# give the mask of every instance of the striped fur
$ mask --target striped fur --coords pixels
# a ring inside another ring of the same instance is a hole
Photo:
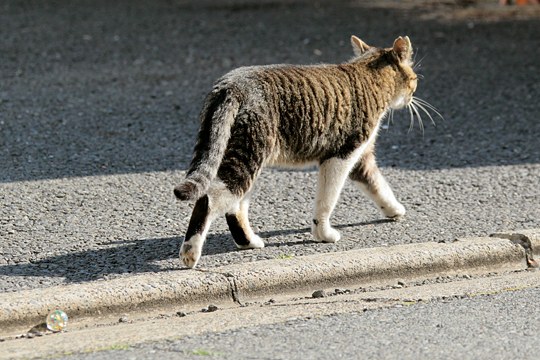
[[[200,118],[201,123],[193,158],[184,182],[173,190],[180,200],[197,200],[208,194],[209,198],[195,207],[199,213],[206,211],[213,216],[199,216],[202,230],[217,215],[225,213],[234,236],[244,248],[249,246],[251,237],[258,247],[265,245],[253,233],[247,220],[247,204],[241,212],[239,206],[263,167],[267,165],[294,165],[317,164],[321,166],[313,232],[317,241],[335,241],[339,238],[329,224],[329,218],[347,176],[359,184],[388,217],[404,215],[404,208],[398,202],[377,169],[373,153],[375,139],[379,123],[389,109],[396,109],[408,105],[416,88],[416,76],[412,68],[412,47],[408,37],[398,37],[391,48],[373,48],[353,36],[352,41],[355,57],[347,63],[303,66],[279,65],[244,67],[231,71],[216,82],[211,93],[207,96]],[[186,238],[180,254],[187,265],[193,267],[198,260],[197,249]],[[197,241],[201,248],[204,239]]]
[[[215,88],[207,97],[204,108],[201,113],[201,126],[191,165],[184,183],[175,188],[174,192],[177,197],[182,200],[196,200],[204,195],[210,183],[215,177],[230,136],[230,131],[240,106],[240,100],[231,89],[221,88]]]

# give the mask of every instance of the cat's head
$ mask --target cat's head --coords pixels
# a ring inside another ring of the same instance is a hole
[[[395,84],[395,92],[390,103],[391,109],[399,109],[408,106],[413,100],[413,95],[417,87],[417,76],[413,68],[413,49],[410,40],[407,36],[403,37],[398,37],[390,48],[377,48],[368,45],[357,37],[353,35],[351,41],[355,55],[354,61],[366,62],[370,66],[379,69],[391,69],[385,73],[392,77],[392,79]]]

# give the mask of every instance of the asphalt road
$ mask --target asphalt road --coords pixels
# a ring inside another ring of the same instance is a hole
[[[491,360],[514,359],[532,360],[538,358],[538,334],[540,330],[540,287],[497,291],[490,294],[482,293],[445,296],[438,292],[441,288],[426,286],[430,290],[419,288],[411,291],[414,300],[430,292],[434,298],[430,301],[400,300],[399,295],[390,291],[385,295],[384,291],[359,303],[359,309],[345,312],[338,310],[358,301],[345,295],[332,297],[329,301],[337,313],[329,315],[318,315],[316,306],[306,299],[300,299],[295,302],[306,308],[304,315],[281,320],[270,324],[258,324],[256,320],[247,320],[243,325],[224,331],[219,329],[219,324],[226,327],[233,323],[234,316],[217,319],[208,319],[220,316],[218,311],[197,320],[216,324],[216,328],[201,334],[133,345],[121,342],[97,352],[65,356],[61,359],[99,360],[104,359],[122,360],[147,359],[299,359],[487,359]],[[378,308],[366,307],[378,303],[389,303]],[[457,284],[445,284],[444,289],[450,289]],[[488,283],[494,279],[486,278],[482,281]],[[276,307],[270,307],[266,311],[276,311]],[[244,308],[245,313],[256,310]]]
[[[194,359],[200,358],[197,354],[208,352],[208,358],[229,359],[443,359],[538,359],[538,333],[540,329],[540,307],[537,300],[540,295],[540,289],[536,288],[515,294],[503,294],[495,296],[482,296],[464,300],[452,299],[406,307],[397,307],[359,313],[346,314],[303,320],[296,320],[285,323],[260,327],[250,327],[233,331],[190,337],[175,341],[144,345],[134,351],[126,351],[122,353],[102,353],[110,359],[175,359],[179,354]],[[523,318],[524,313],[530,313],[529,317]],[[97,356],[87,358],[98,360]]]
[[[396,115],[380,134],[377,151],[382,170],[409,213],[399,222],[384,222],[374,207],[353,186],[347,185],[333,218],[344,237],[338,244],[313,244],[309,231],[316,175],[313,170],[265,170],[258,183],[251,210],[252,224],[268,245],[262,250],[237,251],[222,218],[212,227],[200,266],[209,268],[228,263],[427,241],[449,241],[457,237],[482,235],[501,230],[540,227],[539,184],[540,171],[539,122],[540,65],[537,38],[540,28],[539,20],[440,19],[425,9],[374,8],[362,1],[265,1],[261,2],[219,1],[2,1],[0,9],[0,291],[8,291],[166,271],[183,267],[177,257],[191,208],[174,200],[172,193],[190,159],[197,126],[197,115],[204,96],[216,78],[235,67],[252,64],[342,62],[351,58],[350,35],[355,34],[371,44],[388,47],[399,34],[411,37],[423,77],[416,94],[436,106],[446,119],[433,126],[427,120],[424,134],[416,127],[408,133],[409,119],[406,112]],[[456,9],[442,8],[445,15]]]

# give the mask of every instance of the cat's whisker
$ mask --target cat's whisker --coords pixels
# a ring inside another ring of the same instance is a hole
[[[415,61],[414,63],[413,70],[416,70],[420,68],[423,60],[424,60],[425,56],[425,55],[417,62]]]
[[[388,118],[388,123],[387,121],[388,128],[390,124],[393,124],[394,116],[394,109],[390,108],[390,116]]]
[[[411,102],[410,106],[412,109],[418,120],[419,126],[422,132],[423,135],[424,133],[424,127],[421,115],[418,110],[414,102]]]
[[[421,103],[425,105],[431,109],[435,111],[437,111],[437,109],[432,105],[428,102],[418,97],[414,97],[413,95],[413,99],[417,102]],[[441,116],[442,118],[442,115]]]
[[[408,110],[410,115],[410,123],[408,131],[409,134],[412,130],[414,125],[414,118],[413,111],[411,107],[411,104],[408,104],[407,107]]]
[[[421,104],[417,102],[414,102],[415,106],[424,112],[430,119],[433,125],[435,126],[436,124],[433,118],[427,109]]]
[[[380,127],[384,128],[382,129],[388,130],[390,126],[391,123],[393,123],[394,110],[391,108],[389,108],[389,109],[385,116],[386,120],[386,123]]]
[[[413,59],[412,62],[413,64],[416,63],[416,59],[418,55],[418,51],[416,51],[418,50],[414,51]]]
[[[423,110],[426,114],[430,115],[428,111],[428,109],[432,111],[439,117],[444,121],[444,118],[440,112],[432,105],[426,101],[420,98],[416,97],[413,96],[413,102]],[[435,124],[435,123],[432,117],[430,116],[432,123]]]

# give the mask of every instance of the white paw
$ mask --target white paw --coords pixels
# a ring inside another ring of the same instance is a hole
[[[250,240],[250,243],[247,245],[238,245],[237,243],[237,247],[240,249],[250,249],[263,248],[266,246],[265,245],[262,239],[257,235],[253,235]]]
[[[397,202],[391,206],[381,209],[384,214],[386,217],[396,219],[400,217],[405,215],[406,211],[403,205],[398,202]]]
[[[334,243],[340,240],[341,236],[339,232],[333,228],[328,225],[324,227],[320,225],[314,226],[313,224],[312,229],[312,233],[314,237],[316,242]]]
[[[200,245],[200,241],[198,241],[200,237],[199,235],[196,235],[191,238],[189,242],[184,241],[181,247],[179,255],[181,259],[186,266],[190,268],[195,268],[201,256],[202,250]]]

